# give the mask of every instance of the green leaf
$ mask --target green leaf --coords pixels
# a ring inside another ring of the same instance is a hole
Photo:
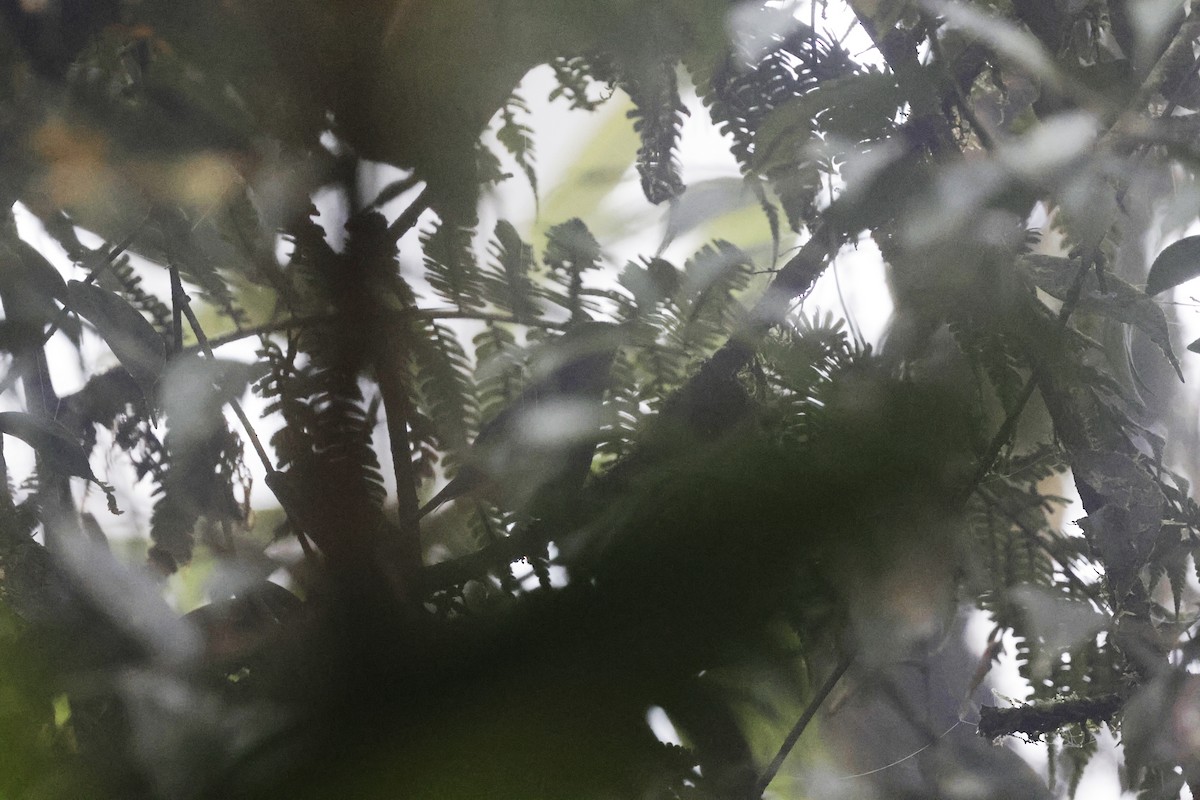
[[[67,286],[67,306],[94,325],[122,365],[146,395],[150,395],[165,366],[166,356],[163,340],[148,321],[119,295],[97,286],[71,280]]]
[[[35,416],[26,412],[0,412],[0,432],[16,437],[30,446],[54,469],[67,475],[81,477],[100,485],[90,466],[88,454],[77,439],[66,427],[55,421]]]
[[[1090,272],[1086,277],[1079,303],[1079,310],[1101,315],[1132,326],[1143,332],[1161,351],[1174,368],[1181,381],[1183,377],[1180,365],[1172,348],[1167,320],[1162,309],[1145,294],[1139,292],[1129,284],[1110,274],[1105,275],[1107,292],[1100,292],[1096,275]],[[1032,254],[1020,257],[1018,265],[1040,289],[1059,300],[1065,300],[1069,293],[1078,268],[1077,262],[1064,258]]]
[[[1182,239],[1168,246],[1156,257],[1150,268],[1145,293],[1152,296],[1172,288],[1200,275],[1200,236],[1190,236]]]

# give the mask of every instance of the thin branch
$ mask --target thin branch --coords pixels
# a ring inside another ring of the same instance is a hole
[[[455,319],[514,324],[535,328],[554,330],[565,330],[570,326],[570,322],[563,322],[541,319],[532,319],[499,313],[472,311],[462,311],[454,309],[413,309],[409,311],[400,311],[395,313],[402,315],[409,314],[417,318],[432,319]]]
[[[960,719],[956,721],[933,741],[929,742],[912,752],[880,767],[863,772],[847,775],[838,776],[837,781],[847,781],[875,775],[897,766],[918,756],[947,736],[960,725],[964,724],[964,720]]]
[[[182,285],[178,269],[172,266],[169,270],[170,281],[172,296],[172,353],[179,353],[183,351],[183,317],[182,306],[187,302],[181,298],[187,297]]]
[[[276,471],[270,457],[238,400],[234,398],[229,401],[231,407],[238,419],[268,475]],[[209,359],[214,359],[215,355],[190,304],[190,297],[181,290],[178,296],[178,304],[198,341],[201,349]]]
[[[417,223],[420,217],[429,207],[429,190],[427,185],[393,223],[389,226],[388,231],[395,242],[403,236]]]
[[[775,757],[756,781],[751,798],[755,800],[761,797],[777,774],[783,763],[821,706],[854,660],[854,653],[850,652],[843,655],[833,671],[818,689],[785,739]]]
[[[421,181],[415,172],[408,176],[393,182],[384,187],[372,202],[365,207],[368,209],[376,209],[396,199],[414,187]]]
[[[304,529],[296,512],[282,490],[281,474],[276,469],[248,417],[237,398],[229,400],[230,405],[263,465],[266,475],[265,483],[275,496],[297,536],[306,558],[311,561],[315,558]],[[212,348],[190,304],[190,298],[182,288],[182,284],[173,280],[173,286],[178,285],[178,291],[173,293],[174,304],[186,317],[199,343],[200,348],[209,359],[215,358]],[[177,275],[176,267],[170,269]]]
[[[1012,408],[990,442],[985,454],[980,458],[974,474],[964,493],[964,497],[968,497],[981,483],[994,466],[1002,450],[1012,438],[1024,410],[1036,387],[1036,380],[1032,376],[1026,380]]]

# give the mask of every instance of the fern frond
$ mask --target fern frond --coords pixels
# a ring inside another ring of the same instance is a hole
[[[480,139],[475,146],[475,177],[480,186],[497,185],[512,177],[512,174],[505,171],[499,157]],[[456,197],[452,203],[439,207],[439,211],[448,213],[455,218],[465,219],[473,215],[473,207],[474,195]]]
[[[433,230],[422,233],[421,240],[427,279],[432,289],[442,298],[462,311],[477,310],[484,306],[484,283],[475,259],[472,247],[473,227],[450,220],[442,220]]]
[[[142,284],[142,280],[133,267],[127,257],[120,257],[99,276],[99,284],[123,295],[133,307],[149,317],[158,331],[163,332],[171,330],[172,313],[171,308],[152,293],[146,291]]]
[[[497,140],[515,160],[524,173],[534,194],[535,201],[538,197],[538,186],[533,129],[518,117],[530,115],[530,110],[524,99],[515,91],[500,109],[500,125],[496,132]]]
[[[202,516],[214,522],[227,521],[243,521],[242,506],[234,497],[234,482],[239,473],[242,453],[241,439],[229,430],[219,414],[201,423],[190,419],[189,425],[202,425],[212,432],[200,440],[190,436],[184,441],[169,431],[164,443],[169,454],[151,518],[150,560],[168,573],[190,561],[195,543],[196,525]]]
[[[1068,746],[1065,742],[1061,754],[1061,760],[1065,760],[1070,767],[1067,779],[1067,795],[1070,800],[1074,800],[1082,779],[1084,770],[1098,749],[1098,743],[1095,737],[1086,725],[1070,726],[1075,729],[1066,736],[1072,743]]]
[[[412,352],[418,406],[434,425],[437,447],[444,455],[444,464],[451,473],[459,464],[477,426],[479,413],[470,361],[454,331],[443,323],[428,319],[418,330],[422,335],[413,337]]]
[[[543,258],[549,269],[550,285],[542,287],[543,296],[568,311],[572,321],[589,318],[591,312],[599,311],[599,305],[585,298],[583,291],[583,277],[586,272],[600,268],[601,249],[598,243],[581,219],[575,218],[552,227],[547,235],[547,246]]]
[[[633,101],[635,107],[627,112],[641,141],[637,156],[637,166],[644,195],[651,203],[658,204],[675,197],[683,192],[684,186],[676,153],[683,119],[688,113],[679,96],[674,60],[653,63],[633,73],[626,72],[620,84]]]
[[[568,101],[572,110],[594,111],[612,96],[615,79],[610,65],[600,57],[573,56],[569,58],[559,57],[550,62],[557,84],[548,97],[552,101],[561,97]],[[605,84],[604,88],[599,90],[595,88],[599,84]]]
[[[828,315],[823,319],[801,315],[795,328],[784,328],[772,333],[764,342],[758,364],[759,401],[763,408],[763,425],[772,437],[790,446],[804,446],[822,429],[820,419],[824,406],[823,395],[839,373],[850,368],[864,355],[848,337],[844,322]]]
[[[485,424],[509,406],[520,393],[524,386],[526,377],[522,361],[522,354],[515,337],[507,328],[489,322],[485,329],[473,339],[477,364],[475,378],[481,424]]]
[[[685,264],[683,285],[681,289],[681,301],[685,309],[689,332],[687,338],[701,344],[703,349],[710,351],[723,342],[724,331],[730,330],[743,310],[737,298],[748,284],[754,264],[745,253],[729,242],[717,241],[702,248]]]
[[[351,372],[312,361],[302,367],[297,366],[296,351],[285,353],[275,342],[265,341],[259,355],[269,365],[268,373],[256,384],[257,392],[269,401],[265,413],[279,413],[286,423],[271,439],[280,469],[295,473],[302,484],[313,475],[337,474],[339,491],[350,496],[340,498],[338,502],[354,502],[377,509],[382,508],[386,493],[378,459],[373,443],[373,420],[365,405],[356,376]]]
[[[483,274],[483,287],[487,300],[499,308],[511,314],[519,321],[527,321],[536,318],[540,312],[535,297],[533,282],[530,277],[535,267],[532,247],[524,242],[511,224],[502,220],[497,223],[489,250],[493,259],[485,268]]]
[[[731,151],[747,175],[753,171],[756,155],[766,143],[759,141],[759,134],[769,116],[788,103],[803,97],[826,81],[856,74],[858,67],[844,50],[806,25],[796,23],[794,30],[783,39],[775,35],[768,41],[750,41],[746,43],[752,56],[732,52],[713,65],[698,58],[685,58],[685,63],[717,128],[732,139]],[[804,148],[795,148],[795,155],[776,159],[766,175],[785,209],[791,227],[796,230],[813,219],[816,212],[814,200],[822,185],[818,163],[803,152]]]
[[[641,376],[638,369],[639,357],[634,348],[620,348],[611,367],[611,386],[607,395],[607,406],[611,409],[614,421],[604,432],[596,448],[601,457],[609,461],[614,461],[629,454],[633,448],[637,429],[648,414],[649,407],[642,403]]]
[[[239,325],[247,322],[245,313],[237,304],[234,293],[207,253],[197,242],[192,234],[192,225],[182,212],[162,212],[158,218],[162,236],[169,244],[167,252],[172,266],[177,267],[184,278],[198,287],[202,299]]]

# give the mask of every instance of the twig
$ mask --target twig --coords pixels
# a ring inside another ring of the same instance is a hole
[[[183,319],[182,306],[188,302],[183,298],[187,297],[183,288],[178,269],[173,266],[168,268],[172,295],[172,337],[173,353],[179,353],[183,351],[183,328],[182,323]]]
[[[237,399],[231,397],[229,404],[262,464],[266,474],[265,483],[275,496],[296,535],[307,561],[315,561],[316,557],[299,517],[287,498],[280,490],[281,474],[276,469],[251,422]],[[215,359],[215,354],[190,304],[190,298],[183,289],[176,267],[172,266],[173,304],[177,312],[181,312],[186,317],[204,355],[210,359]]]
[[[429,190],[427,185],[393,223],[389,226],[388,231],[394,242],[398,240],[410,230],[418,221],[420,217],[429,207]]]
[[[390,202],[416,186],[420,179],[415,173],[393,182],[384,187],[366,209],[376,209]]]
[[[524,555],[526,548],[538,541],[538,537],[530,534],[527,527],[519,529],[512,534],[499,538],[480,549],[463,556],[426,566],[423,570],[423,588],[427,594],[460,585],[487,572],[490,568],[509,564]]]
[[[750,800],[756,800],[761,797],[777,774],[783,763],[821,706],[852,663],[854,656],[851,651],[842,656],[834,670],[818,689],[785,739],[775,757],[759,777],[755,784]]]
[[[880,767],[863,772],[839,776],[836,780],[843,781],[853,780],[878,774],[908,761],[924,752],[948,735],[960,725],[964,724],[964,720],[960,719],[956,721],[933,741],[929,742],[904,756]]]

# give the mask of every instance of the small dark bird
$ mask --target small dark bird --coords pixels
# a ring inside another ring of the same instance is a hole
[[[574,326],[534,357],[534,379],[511,404],[483,427],[470,448],[466,462],[455,477],[418,511],[420,518],[447,502],[475,492],[490,494],[507,508],[522,508],[549,486],[572,488],[581,485],[590,467],[600,420],[601,402],[610,380],[611,367],[620,341],[620,329],[614,324],[590,321]]]

